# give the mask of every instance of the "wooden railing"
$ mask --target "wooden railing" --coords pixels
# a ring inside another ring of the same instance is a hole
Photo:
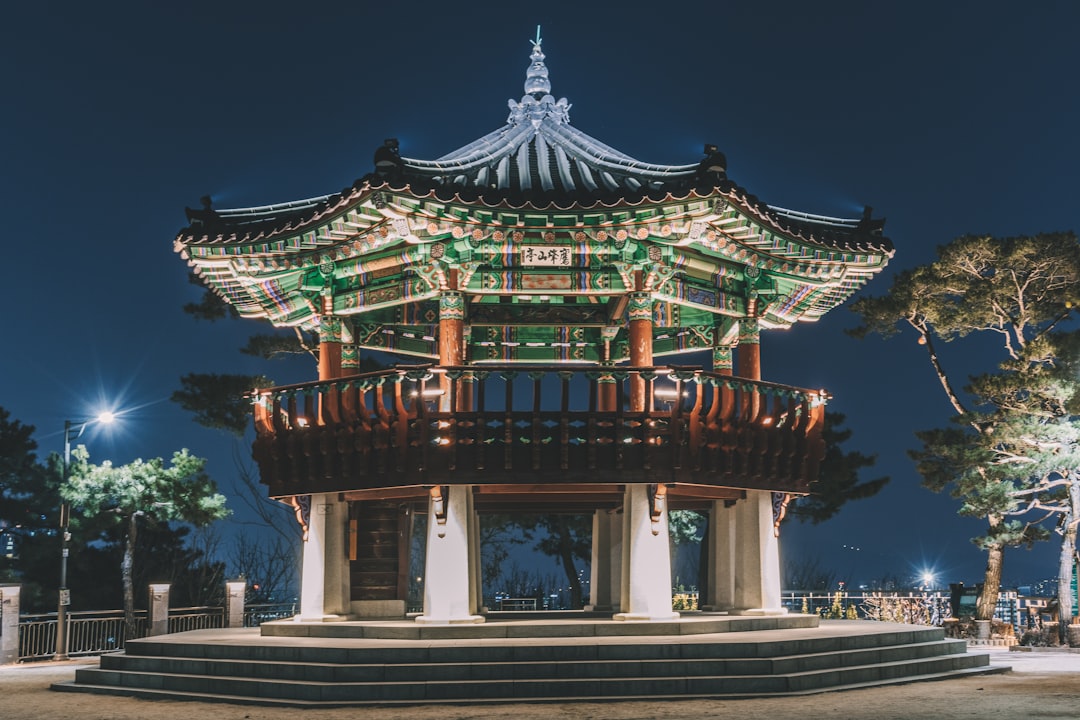
[[[266,389],[254,394],[257,437],[253,451],[264,481],[276,495],[409,485],[471,483],[676,482],[806,493],[823,451],[821,434],[826,393],[728,376],[689,367],[612,368],[604,367],[483,365],[462,367],[406,366],[333,380]],[[643,398],[636,409],[630,405],[631,395]]]

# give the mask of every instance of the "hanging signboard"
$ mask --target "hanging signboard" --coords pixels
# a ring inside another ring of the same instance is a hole
[[[528,266],[571,267],[572,251],[570,247],[560,246],[529,246],[521,246],[520,251],[521,265]]]

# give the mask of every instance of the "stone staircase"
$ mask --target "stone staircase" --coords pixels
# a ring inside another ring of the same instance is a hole
[[[551,702],[629,699],[726,698],[800,694],[1008,670],[990,666],[988,655],[967,654],[965,641],[945,639],[941,629],[865,622],[817,623],[817,617],[791,615],[784,618],[731,618],[725,621],[655,623],[573,622],[490,623],[478,626],[420,627],[413,623],[275,623],[270,635],[253,630],[206,630],[129,641],[126,652],[102,656],[99,668],[78,669],[74,683],[53,685],[56,690],[107,693],[143,697],[295,706],[408,705],[436,703]]]

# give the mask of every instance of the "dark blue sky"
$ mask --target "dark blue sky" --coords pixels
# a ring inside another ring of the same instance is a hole
[[[469,3],[467,17],[452,3],[289,3],[264,1],[222,3],[17,3],[5,8],[0,34],[0,169],[3,335],[0,405],[37,430],[43,453],[61,449],[63,421],[92,414],[104,399],[134,409],[115,433],[87,434],[93,459],[124,462],[186,447],[211,460],[210,471],[227,491],[234,483],[233,440],[197,426],[167,399],[186,371],[258,371],[257,363],[234,351],[257,324],[196,324],[180,308],[198,296],[171,244],[189,206],[209,192],[218,207],[268,204],[335,192],[371,170],[371,152],[386,136],[400,137],[403,155],[433,159],[503,124],[507,98],[520,98],[534,27],[541,23],[554,95],[569,98],[574,126],[646,162],[695,163],[707,141],[727,153],[731,178],[770,204],[821,214],[857,216],[865,203],[889,219],[885,230],[898,249],[888,273],[932,260],[935,247],[963,233],[1007,235],[1075,229],[1080,112],[1075,45],[1080,6],[1072,2],[689,2],[672,4],[615,2]],[[785,525],[785,544],[859,579],[935,566],[946,580],[977,580],[983,557],[968,541],[981,526],[955,518],[956,501],[924,491],[905,451],[914,445],[913,431],[944,424],[950,411],[914,338],[856,341],[842,334],[855,318],[841,307],[820,323],[763,337],[763,375],[778,382],[829,390],[855,432],[851,447],[879,455],[879,471],[894,479],[879,498],[852,505],[820,528]],[[1048,544],[1033,552],[1015,551],[1006,557],[1006,580],[1024,581],[1054,575],[1054,547]],[[973,372],[993,361],[993,345],[970,348],[944,347],[948,366]],[[281,382],[308,378],[306,367],[271,372]],[[871,294],[888,290],[888,275],[869,284]]]

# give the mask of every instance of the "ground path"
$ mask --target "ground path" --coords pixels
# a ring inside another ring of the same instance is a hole
[[[97,663],[91,660],[0,666],[0,717],[4,720],[146,720],[150,718],[172,718],[180,720],[349,720],[386,720],[401,718],[421,720],[450,720],[512,718],[519,720],[618,720],[666,718],[738,718],[742,720],[818,719],[937,720],[956,718],[1007,719],[1080,718],[1080,652],[1014,652],[992,647],[991,665],[1012,665],[1011,673],[827,693],[801,697],[714,701],[710,700],[558,703],[542,705],[503,704],[482,707],[426,706],[403,708],[353,708],[321,709],[269,708],[238,705],[147,700],[78,693],[62,693],[49,690],[51,683],[73,680],[76,667]]]

